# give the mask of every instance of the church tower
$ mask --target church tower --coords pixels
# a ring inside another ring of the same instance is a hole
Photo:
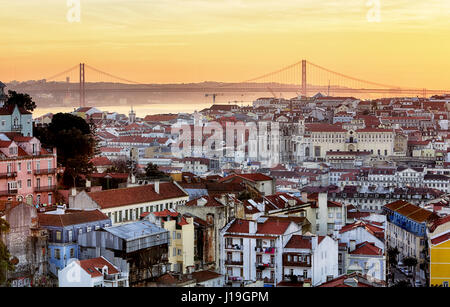
[[[7,101],[8,97],[5,92],[5,89],[6,85],[0,81],[0,107],[2,107],[5,103]]]
[[[131,106],[131,109],[129,113],[129,120],[128,118],[129,124],[130,124],[134,123],[136,120],[136,115],[135,110],[134,112]]]

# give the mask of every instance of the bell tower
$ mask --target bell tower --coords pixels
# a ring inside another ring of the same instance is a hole
[[[2,107],[5,103],[7,101],[8,97],[5,92],[5,89],[6,85],[0,81],[0,107]]]

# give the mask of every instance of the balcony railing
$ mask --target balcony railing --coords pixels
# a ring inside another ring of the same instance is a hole
[[[10,189],[6,190],[0,191],[0,196],[14,195],[18,193],[18,190],[16,189]]]
[[[255,247],[255,251],[258,253],[273,254],[275,253],[276,248],[274,247]]]
[[[237,265],[242,266],[243,264],[243,260],[236,261],[234,260],[226,260],[225,263],[225,265]]]
[[[231,250],[237,250],[241,251],[243,249],[241,245],[235,244],[230,244],[232,245],[228,245],[227,244],[226,249]]]
[[[108,275],[104,275],[104,280],[107,281],[118,281],[122,279],[123,279],[127,278],[121,274],[106,274]]]
[[[12,172],[0,173],[0,179],[7,178],[15,178],[17,176],[17,172],[13,171],[15,172]]]
[[[272,263],[256,263],[256,266],[258,270],[263,270],[269,268],[269,269],[274,268],[274,264]]]
[[[36,192],[50,192],[56,190],[56,185],[53,185],[49,186],[43,186],[35,187],[34,190]]]
[[[56,173],[56,168],[52,168],[48,169],[38,169],[34,170],[34,174],[37,175],[53,174]]]
[[[13,131],[21,131],[22,129],[22,125],[13,125],[11,129]]]

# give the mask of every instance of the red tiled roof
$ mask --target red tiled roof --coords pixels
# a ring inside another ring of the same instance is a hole
[[[311,241],[312,237],[311,236],[293,235],[284,248],[308,249],[311,249],[312,247]]]
[[[104,266],[108,266],[108,274],[118,274],[119,272],[115,267],[114,265],[113,265],[103,257],[97,257],[99,258],[95,258],[83,260],[79,261],[79,264],[83,270],[84,270],[93,277],[100,277],[104,275],[100,272]]]
[[[112,162],[106,157],[101,156],[99,157],[95,157],[91,159],[92,164],[95,166],[105,166],[112,165]]]
[[[446,241],[450,240],[450,232],[448,232],[430,240],[433,245],[437,245]]]
[[[238,233],[248,233],[249,231],[249,222],[248,220],[236,219],[230,227],[228,228],[227,232]]]
[[[153,212],[154,215],[158,217],[168,217],[166,216],[176,217],[181,214],[175,211],[176,212],[174,212],[167,209],[165,209],[165,210],[157,212]]]
[[[341,125],[337,124],[329,124],[317,123],[314,123],[310,124],[305,124],[306,128],[306,130],[313,132],[347,132],[347,130],[343,129]]]
[[[127,188],[115,189],[87,193],[102,209],[141,203],[188,196],[186,193],[181,190],[178,186],[171,182],[165,182],[159,184],[160,193],[156,193],[153,184]]]
[[[348,224],[342,227],[339,231],[339,233],[343,233],[349,231],[350,231],[359,227],[364,227],[368,232],[377,237],[381,239],[384,239],[384,229],[373,225],[365,221],[364,221],[359,220],[351,224]]]
[[[349,253],[351,254],[364,255],[369,255],[378,256],[383,255],[383,252],[381,248],[376,247],[374,243],[365,241],[357,245],[356,244],[356,249]]]
[[[105,220],[109,220],[108,216],[103,213],[99,210],[66,210],[64,214],[52,214],[38,213],[38,218],[40,226],[55,226],[62,227],[70,225],[74,225],[99,221]]]
[[[289,226],[292,222],[293,221],[288,220],[284,220],[268,218],[265,222],[261,224],[259,222],[257,228],[257,234],[275,234],[277,235],[284,234]]]
[[[231,180],[235,178],[242,178],[251,181],[255,182],[258,181],[267,181],[272,180],[272,178],[266,175],[259,173],[253,173],[249,174],[233,174],[218,180],[218,182],[226,182]]]

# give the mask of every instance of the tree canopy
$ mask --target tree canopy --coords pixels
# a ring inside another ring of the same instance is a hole
[[[8,93],[8,98],[6,102],[5,103],[6,106],[11,105],[17,105],[18,107],[22,107],[31,112],[36,108],[36,104],[33,100],[28,94],[18,93],[15,91],[9,90]]]
[[[8,232],[9,230],[9,225],[7,221],[1,218],[0,219],[0,285],[4,284],[7,280],[7,271],[13,271],[14,269],[14,265],[12,264],[10,260],[11,256],[6,246],[2,240],[2,234]]]
[[[54,115],[51,122],[48,126],[35,128],[35,136],[46,146],[57,148],[57,155],[58,163],[66,168],[65,174],[72,177],[74,187],[76,184],[76,178],[81,174],[87,174],[93,171],[93,167],[90,161],[96,152],[96,140],[89,124],[83,118],[67,113],[59,113]]]
[[[158,179],[167,178],[168,176],[163,172],[159,170],[158,166],[152,163],[148,163],[145,169],[145,176],[148,178],[154,179]]]

